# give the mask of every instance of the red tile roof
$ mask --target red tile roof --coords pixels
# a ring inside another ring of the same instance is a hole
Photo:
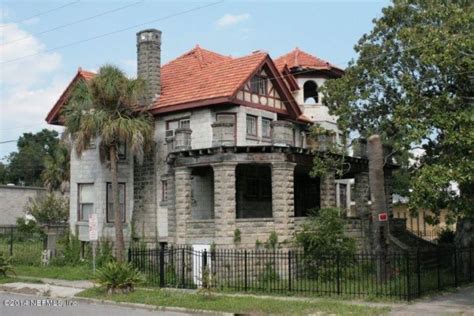
[[[48,114],[45,120],[50,124],[58,124],[58,119],[61,108],[66,102],[70,95],[72,89],[79,80],[85,80],[87,81],[92,79],[96,74],[92,72],[83,70],[79,68],[76,74],[67,87]]]
[[[225,97],[232,97],[236,91],[263,62],[268,55],[265,53],[257,53],[238,58],[233,58],[225,56],[197,47],[165,65],[162,68],[161,76],[162,87],[161,94],[158,99],[153,105],[151,109],[155,110],[174,105]]]
[[[266,63],[275,79],[284,91],[282,91],[292,114],[296,120],[308,121],[303,115],[300,119],[301,111],[292,96],[288,87],[282,78],[282,75],[274,65],[268,54],[260,51],[244,57],[234,58],[215,53],[197,46],[195,48],[166,64],[162,66],[161,75],[161,94],[149,109],[154,114],[186,109],[196,106],[204,106],[213,104],[233,102],[237,92],[248,79]],[[94,77],[94,73],[79,69],[76,75],[48,115],[46,119],[48,123],[58,124],[60,109],[67,99],[72,88],[79,79],[89,80]]]
[[[295,49],[288,53],[275,59],[275,63],[278,69],[283,69],[286,64],[290,69],[295,68],[312,68],[316,70],[330,70],[334,69],[340,71],[344,71],[336,66],[326,61],[315,56],[305,52],[296,47]]]

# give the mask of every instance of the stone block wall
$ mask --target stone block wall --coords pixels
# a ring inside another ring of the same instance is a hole
[[[369,179],[368,172],[356,173],[355,177],[354,188],[354,192],[355,196],[354,196],[356,212],[356,217],[367,218],[370,212],[368,203],[369,187]]]
[[[29,202],[37,198],[38,197],[46,194],[46,189],[38,187],[30,187],[16,186],[0,185],[0,215],[0,225],[16,225],[16,219],[25,215],[25,209]]]
[[[115,235],[115,229],[113,223],[107,223],[106,218],[107,200],[106,202],[107,182],[111,182],[111,177],[110,170],[105,163],[101,163],[98,145],[101,140],[97,139],[92,145],[79,156],[74,149],[72,150],[70,166],[71,171],[70,186],[70,210],[69,223],[72,232],[79,235],[80,240],[88,241],[88,221],[78,221],[78,184],[91,184],[94,188],[94,202],[93,209],[98,218],[99,238],[106,237],[104,238],[113,239]],[[129,240],[131,233],[131,224],[134,205],[133,174],[133,157],[128,149],[126,159],[118,162],[118,181],[126,185],[125,200],[126,215],[124,227],[124,236],[125,240]]]
[[[280,237],[282,241],[291,239],[294,231],[294,171],[296,164],[287,162],[272,163],[272,202],[273,216],[275,223],[275,231]]]
[[[235,177],[236,167],[237,163],[222,163],[213,165],[214,173],[214,183],[215,187],[214,192],[215,232],[215,241],[216,245],[232,245],[235,228],[236,214],[236,203],[235,199],[236,181]]]
[[[132,219],[132,224],[134,227],[135,236],[131,236],[148,241],[156,241],[157,235],[156,193],[155,162],[155,155],[154,151],[152,151],[145,155],[142,165],[135,160],[134,161],[133,180],[134,202],[134,207]]]
[[[191,169],[186,167],[175,168],[175,200],[176,222],[176,234],[175,243],[180,244],[186,244],[187,240],[187,221],[191,219]]]
[[[336,207],[336,188],[335,175],[335,171],[329,171],[322,177],[321,178],[320,182],[321,204],[321,208]]]

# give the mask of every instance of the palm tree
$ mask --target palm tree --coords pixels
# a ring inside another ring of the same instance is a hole
[[[50,191],[55,191],[59,190],[63,194],[69,189],[70,169],[70,157],[68,148],[64,143],[60,142],[58,146],[55,150],[51,156],[47,156],[44,161],[44,169],[41,175],[43,182],[44,186]]]
[[[90,146],[91,140],[97,141],[102,162],[108,158],[108,165],[111,171],[112,194],[114,218],[116,258],[119,262],[123,260],[124,246],[122,218],[119,201],[118,176],[118,145],[127,144],[131,152],[139,162],[143,161],[144,152],[151,147],[153,130],[153,125],[151,116],[139,106],[139,100],[142,100],[145,86],[144,81],[137,79],[128,79],[124,73],[116,67],[111,65],[105,65],[100,68],[96,76],[89,81],[82,81],[76,87],[68,103],[62,113],[67,135],[71,137],[75,150],[79,155]]]

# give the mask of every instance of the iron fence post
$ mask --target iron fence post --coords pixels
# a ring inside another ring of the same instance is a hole
[[[288,290],[291,291],[292,289],[292,264],[291,260],[292,256],[292,252],[290,249],[288,252]]]
[[[132,249],[130,246],[128,249],[128,262],[131,263],[132,259],[132,252],[131,254]]]
[[[159,285],[161,288],[164,287],[165,283],[165,279],[164,262],[164,248],[162,244],[160,248],[159,263],[159,272],[160,276]]]
[[[472,262],[472,247],[469,247],[469,278],[470,282],[474,281],[472,279],[472,269],[473,271]]]
[[[248,265],[247,258],[247,250],[245,250],[244,253],[244,291],[247,291],[248,287],[248,275],[247,277],[248,270],[247,270],[248,268],[247,263]]]
[[[205,249],[201,252],[202,256],[202,262],[201,281],[201,285],[203,288],[207,288],[210,286],[209,281],[210,281],[210,277],[209,272],[207,268],[207,250]]]
[[[184,246],[181,250],[181,282],[183,289],[185,286],[185,251]]]
[[[13,232],[14,228],[13,225],[10,229],[10,256],[13,256],[13,234],[14,236]]]
[[[421,297],[422,290],[421,289],[421,269],[420,254],[420,250],[421,249],[417,248],[417,256],[416,260],[417,268],[417,297]]]
[[[410,256],[409,251],[406,251],[405,255],[406,257],[406,283],[407,289],[406,287],[407,293],[407,300],[409,301],[411,300],[411,296],[410,277]]]
[[[441,279],[440,275],[441,257],[440,250],[438,247],[437,251],[436,256],[437,254],[437,278],[438,290],[441,290]]]
[[[339,295],[341,294],[340,283],[340,256],[339,251],[337,251],[336,256],[336,269],[337,287],[337,294]]]
[[[457,250],[458,249],[454,248],[454,275],[455,287],[458,287],[458,265],[457,254]]]

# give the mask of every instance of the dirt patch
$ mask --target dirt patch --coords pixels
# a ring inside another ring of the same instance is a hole
[[[22,294],[36,295],[39,294],[40,291],[37,289],[32,288],[28,287],[17,288],[8,286],[1,286],[0,289],[1,290],[8,292],[10,292]]]

